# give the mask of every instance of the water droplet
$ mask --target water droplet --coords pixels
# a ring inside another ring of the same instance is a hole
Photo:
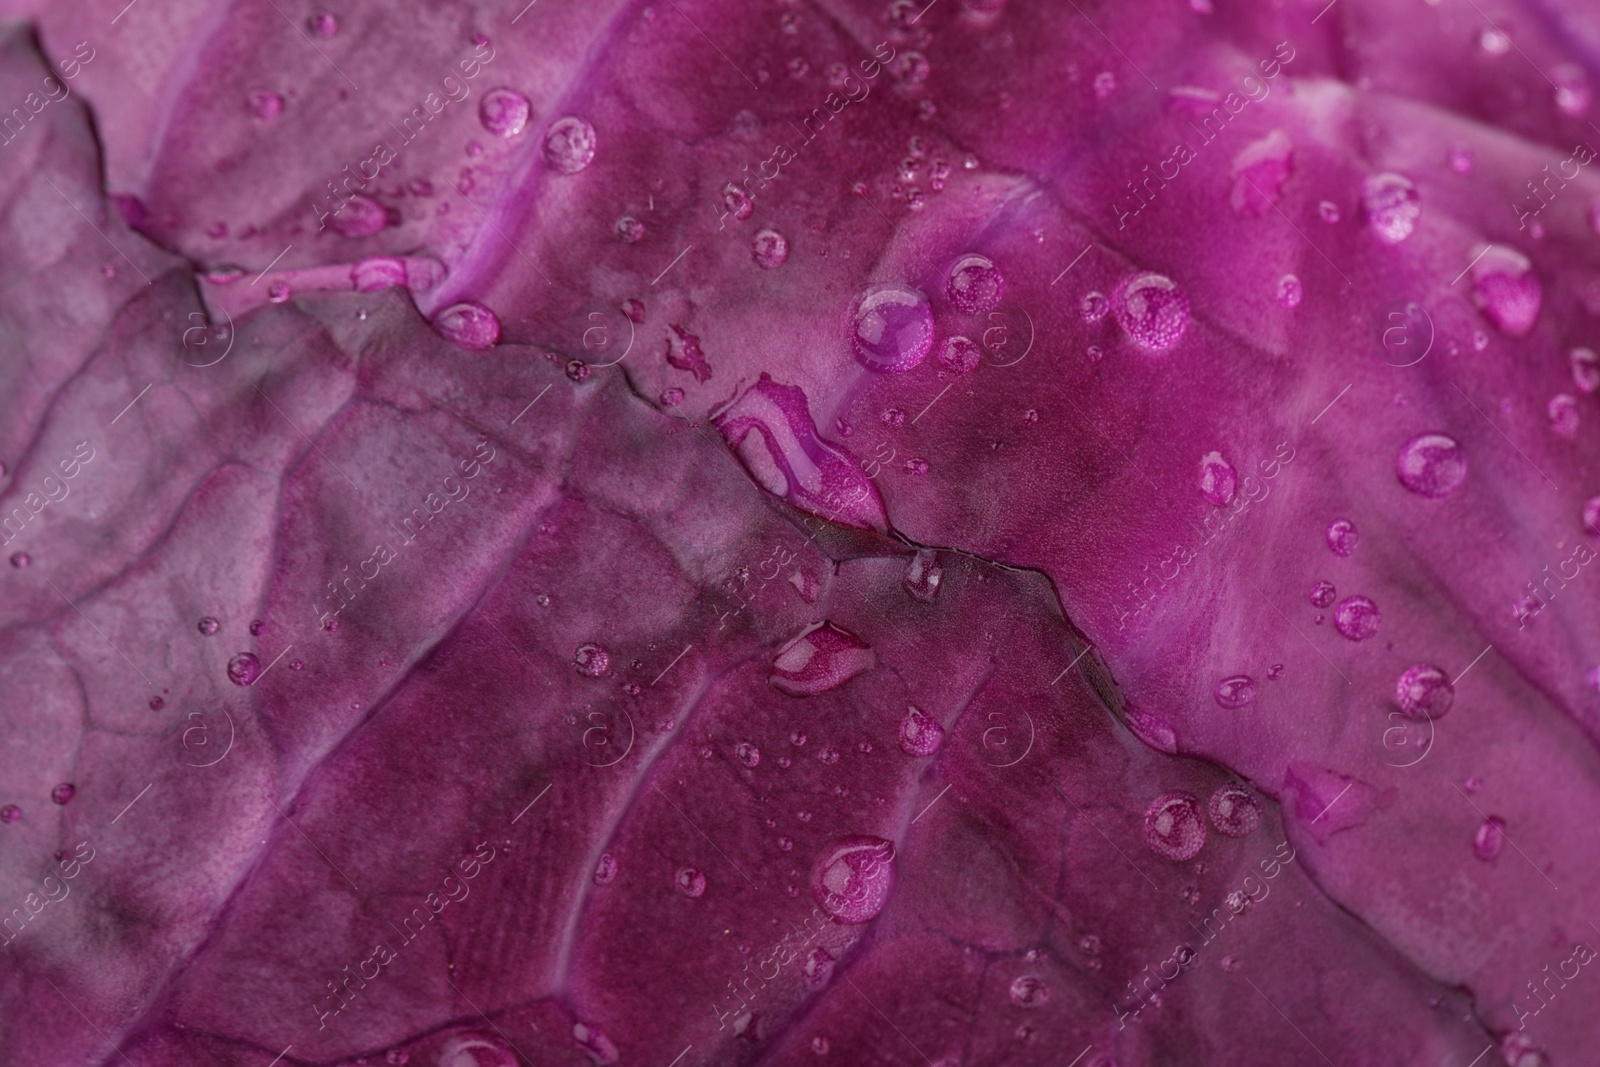
[[[284,105],[284,98],[276,92],[264,90],[258,90],[249,94],[247,101],[248,108],[253,117],[259,120],[266,121],[274,118],[282,112]]]
[[[53,788],[50,795],[52,802],[58,805],[65,805],[72,800],[76,792],[75,785],[71,783],[61,783]]]
[[[829,1042],[827,1038],[819,1035],[813,1038],[810,1044],[813,1051],[816,1055],[824,1055],[828,1053],[830,1046]]]
[[[344,237],[353,238],[365,237],[383,230],[389,223],[388,210],[374,198],[361,194],[355,194],[326,219],[328,227]]]
[[[750,742],[740,742],[735,749],[735,756],[745,767],[754,768],[760,764],[761,758],[760,752],[757,746]]]
[[[405,287],[408,281],[406,265],[403,260],[395,257],[379,256],[364,259],[351,266],[351,282],[358,292],[377,292],[393,287]]]
[[[1436,719],[1444,715],[1449,709],[1453,700],[1453,686],[1442,668],[1428,664],[1416,664],[1404,671],[1398,679],[1396,687],[1396,700],[1402,711],[1416,720]]]
[[[852,315],[852,348],[857,359],[870,370],[882,372],[908,372],[922,363],[930,351],[933,337],[933,315],[923,294],[906,286],[891,284],[866,290],[856,301]]]
[[[437,1067],[518,1067],[519,1061],[507,1046],[492,1038],[474,1034],[454,1037],[445,1043],[438,1053]]]
[[[1254,702],[1257,694],[1257,684],[1251,676],[1242,674],[1225,678],[1217,683],[1214,695],[1217,704],[1226,709],[1235,710],[1248,706]]]
[[[1466,476],[1468,463],[1465,452],[1454,439],[1443,433],[1430,432],[1415,436],[1402,447],[1397,459],[1397,475],[1401,483],[1413,493],[1435,499],[1442,499],[1450,496],[1459,489]]]
[[[1327,528],[1326,537],[1329,548],[1337,557],[1349,557],[1355,548],[1359,538],[1358,530],[1351,520],[1341,518],[1333,521]]]
[[[1209,502],[1218,507],[1227,506],[1235,496],[1237,477],[1235,470],[1222,456],[1219,451],[1213,451],[1200,458],[1197,484],[1203,497]]]
[[[1579,410],[1576,398],[1569,394],[1556,394],[1547,404],[1547,414],[1551,430],[1560,436],[1570,439],[1576,435],[1579,423]]]
[[[1473,249],[1474,260],[1470,268],[1474,284],[1473,297],[1475,303],[1502,333],[1512,336],[1522,336],[1530,330],[1537,318],[1542,302],[1542,285],[1528,258],[1515,250],[1501,245],[1487,245]]]
[[[923,602],[931,602],[937,597],[942,581],[943,573],[936,551],[929,549],[921,549],[909,559],[903,579],[903,586],[912,597]]]
[[[148,705],[152,711],[157,711],[161,710],[165,707],[165,702],[163,698],[159,696],[154,696],[149,699]]]
[[[880,415],[880,420],[886,425],[893,428],[897,428],[905,424],[906,418],[906,414],[902,409],[894,408],[887,408]]]
[[[1079,308],[1081,316],[1085,322],[1094,323],[1101,321],[1110,310],[1110,301],[1104,294],[1098,291],[1091,291],[1084,296],[1080,302]]]
[[[962,374],[969,373],[977,368],[981,358],[980,346],[968,337],[958,335],[948,337],[941,347],[938,358],[941,364],[949,371]]]
[[[817,758],[826,765],[834,765],[838,763],[840,758],[840,753],[838,749],[832,746],[828,746],[818,751]]]
[[[1483,31],[1479,38],[1479,46],[1486,53],[1492,55],[1500,55],[1505,53],[1510,47],[1511,42],[1507,36],[1497,30],[1491,28]]]
[[[608,651],[597,644],[585,643],[576,648],[573,662],[579,673],[589,677],[600,677],[608,671],[610,665]]]
[[[1103,100],[1115,90],[1117,83],[1114,73],[1107,71],[1100,71],[1093,80],[1093,88],[1097,99]]]
[[[304,661],[298,658],[295,658],[289,662],[289,669],[296,671],[301,671],[304,667]]]
[[[31,558],[28,553],[22,552],[16,552],[10,558],[10,562],[13,567],[20,570],[28,567],[31,562]]]
[[[593,877],[595,884],[600,885],[608,884],[614,880],[618,872],[618,862],[613,853],[605,852],[599,859]]]
[[[251,653],[245,652],[233,656],[227,665],[227,675],[234,684],[240,686],[249,686],[261,675],[262,669],[258,657]]]
[[[741,188],[730,181],[723,188],[721,195],[727,211],[738,221],[745,221],[753,214],[754,206],[751,200]]]
[[[890,62],[891,73],[908,85],[915,85],[925,81],[931,71],[931,66],[925,55],[916,51],[907,51],[899,54]]]
[[[1237,956],[1230,954],[1222,957],[1219,961],[1219,965],[1224,971],[1232,972],[1237,970],[1240,962]]]
[[[1051,999],[1051,992],[1047,984],[1038,976],[1024,975],[1014,979],[1009,988],[1009,999],[1016,1007],[1028,1009],[1041,1007]]]
[[[1581,116],[1588,108],[1592,100],[1592,93],[1583,69],[1575,64],[1563,63],[1554,67],[1551,72],[1551,80],[1555,83],[1554,98],[1558,109],[1570,116]]]
[[[796,731],[791,734],[790,742],[793,746],[802,747],[806,745],[808,741],[808,737],[805,733]]]
[[[441,336],[463,348],[479,351],[494,347],[500,339],[500,323],[495,314],[482,304],[472,301],[464,301],[452,305],[441,312],[432,320],[433,327]]]
[[[1448,155],[1448,162],[1450,167],[1455,173],[1464,175],[1472,172],[1475,166],[1475,157],[1470,148],[1464,145],[1455,145],[1450,148]]]
[[[1166,720],[1129,702],[1125,707],[1124,712],[1130,730],[1144,743],[1150,747],[1169,754],[1174,754],[1178,751],[1175,730]]]
[[[1396,244],[1408,238],[1414,229],[1421,210],[1417,190],[1410,180],[1396,173],[1386,172],[1367,177],[1361,185],[1361,200],[1366,217],[1376,236],[1385,243]]]
[[[573,116],[566,116],[553,123],[545,135],[544,148],[544,158],[551,169],[564,174],[574,174],[586,168],[593,159],[596,148],[596,132],[588,122]]]
[[[1592,349],[1582,347],[1572,349],[1569,353],[1572,378],[1577,388],[1585,394],[1594,393],[1600,386],[1600,359]]]
[[[4,823],[8,824],[16,822],[21,816],[21,810],[16,804],[9,804],[0,808],[0,823]]]
[[[1378,607],[1369,597],[1354,595],[1343,599],[1335,610],[1335,627],[1343,636],[1352,641],[1361,641],[1369,639],[1377,634],[1381,619]]]
[[[810,985],[817,986],[824,985],[830,979],[835,959],[825,948],[817,947],[809,953],[802,967],[802,973]]]
[[[201,618],[197,624],[197,628],[200,633],[207,636],[213,635],[218,632],[220,625],[219,621],[213,617],[207,616]]]
[[[946,286],[946,297],[961,314],[972,316],[985,315],[999,305],[1005,282],[1002,273],[988,257],[973,253],[960,257],[949,270]]]
[[[1103,355],[1102,349],[1097,346],[1092,345],[1087,348],[1086,353],[1091,362],[1099,362]]]
[[[512,138],[523,131],[532,114],[531,102],[524,94],[507,87],[497,87],[484,94],[479,106],[479,118],[484,129],[494,135],[504,138]]]
[[[393,1067],[402,1067],[409,1063],[410,1055],[408,1051],[402,1048],[396,1047],[388,1050],[385,1055],[385,1062]]]
[[[670,387],[662,392],[659,398],[662,405],[666,407],[676,407],[682,403],[685,395],[683,389],[676,387]]]
[[[275,282],[270,284],[267,293],[267,298],[270,303],[279,304],[287,302],[293,294],[290,286],[283,282]]]
[[[592,372],[590,366],[582,360],[574,359],[566,364],[564,370],[567,377],[574,382],[582,382],[588,380]]]
[[[645,236],[645,227],[643,222],[634,216],[624,215],[617,220],[614,227],[616,235],[622,242],[630,244],[639,242]]]
[[[888,901],[895,879],[893,863],[895,848],[889,841],[874,836],[858,835],[843,838],[835,842],[819,856],[811,875],[812,893],[818,904],[841,923],[853,925],[866,922],[877,916]]]
[[[306,23],[313,33],[322,38],[330,38],[336,34],[339,28],[336,17],[331,12],[319,12],[309,17]]]
[[[912,457],[904,463],[903,468],[906,472],[915,476],[921,476],[926,474],[930,468],[928,461],[920,457]]]
[[[792,696],[809,696],[830,690],[844,684],[857,675],[875,666],[876,658],[871,648],[857,637],[829,623],[825,623],[801,634],[783,646],[774,659],[769,682],[777,689]]]
[[[1488,816],[1474,834],[1474,852],[1479,859],[1487,862],[1493,860],[1502,850],[1505,838],[1504,831],[1506,823],[1502,818],[1495,816]]]
[[[1191,793],[1175,791],[1164,794],[1151,803],[1144,817],[1144,832],[1147,845],[1160,856],[1177,861],[1189,860],[1199,853],[1206,840],[1205,822],[1199,812],[1198,801]]]
[[[1285,666],[1281,663],[1270,665],[1267,672],[1267,677],[1269,681],[1276,681],[1281,679],[1285,673]]]
[[[698,898],[704,894],[706,887],[706,878],[701,872],[693,868],[686,867],[678,870],[676,874],[674,883],[679,892],[690,898]]]
[[[1144,272],[1133,275],[1119,283],[1111,297],[1112,311],[1118,323],[1130,339],[1147,350],[1162,351],[1175,345],[1185,331],[1189,320],[1189,308],[1186,296],[1171,279],[1153,272]]]
[[[1261,804],[1249,790],[1240,784],[1229,783],[1218,787],[1209,799],[1208,812],[1212,825],[1220,832],[1230,837],[1241,838],[1253,833],[1259,827],[1262,817]]]
[[[757,265],[764,269],[774,269],[784,264],[789,254],[788,242],[784,236],[774,229],[765,228],[755,233],[751,244],[752,256]]]
[[[551,598],[546,594],[540,594],[535,597],[535,601],[537,605],[543,608],[549,608],[552,602]]]
[[[1331,201],[1324,200],[1319,203],[1318,211],[1320,216],[1324,222],[1330,224],[1337,223],[1341,217],[1340,209]]]
[[[1293,309],[1301,303],[1303,298],[1303,286],[1297,276],[1291,273],[1283,276],[1278,282],[1276,294],[1277,304],[1286,309]]]
[[[914,706],[909,706],[900,726],[899,741],[901,749],[910,756],[921,758],[935,754],[942,745],[945,733],[943,727],[935,720]]]

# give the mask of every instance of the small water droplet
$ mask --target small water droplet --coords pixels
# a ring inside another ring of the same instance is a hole
[[[1291,273],[1283,276],[1278,283],[1276,293],[1277,304],[1286,309],[1292,309],[1300,305],[1303,298],[1303,286],[1297,276]]]
[[[1551,430],[1558,435],[1570,439],[1575,436],[1579,425],[1579,412],[1577,399],[1569,394],[1556,394],[1547,404],[1547,415]]]
[[[805,733],[796,731],[791,734],[790,742],[793,746],[802,747],[808,743],[808,737]]]
[[[230,681],[239,686],[249,686],[261,675],[262,669],[258,657],[251,653],[245,652],[238,654],[231,658],[227,666],[227,673]]]
[[[1600,359],[1593,350],[1585,347],[1577,347],[1568,352],[1573,380],[1578,389],[1585,394],[1594,393],[1600,386]]]
[[[670,387],[662,392],[659,398],[662,405],[666,407],[676,407],[682,403],[685,395],[683,390],[678,387]]]
[[[1220,832],[1231,837],[1241,838],[1249,835],[1257,829],[1262,819],[1262,805],[1247,788],[1234,782],[1217,787],[1208,803],[1208,812],[1212,825]]]
[[[50,795],[52,802],[58,805],[65,805],[72,800],[76,792],[75,785],[71,783],[61,783],[53,788]]]
[[[1487,862],[1493,860],[1502,850],[1505,838],[1504,831],[1506,823],[1502,818],[1495,816],[1488,816],[1474,834],[1474,853],[1479,859]]]
[[[957,259],[948,272],[946,286],[946,297],[957,310],[964,315],[975,316],[987,314],[998,306],[1004,289],[1004,278],[1001,272],[989,258],[975,253],[969,253]]]
[[[1479,46],[1486,53],[1492,55],[1502,55],[1510,48],[1511,42],[1507,36],[1496,29],[1490,28],[1483,31],[1479,38]]]
[[[1275,681],[1279,680],[1284,676],[1285,668],[1282,663],[1270,665],[1266,675],[1269,681]]]
[[[675,879],[675,885],[679,892],[692,899],[703,895],[707,884],[705,876],[699,871],[693,868],[686,867],[678,870]]]
[[[585,643],[576,648],[573,662],[579,673],[589,677],[600,677],[608,671],[610,666],[609,653],[601,646],[591,643]]]
[[[265,121],[275,118],[282,112],[284,105],[284,98],[278,93],[265,90],[258,90],[249,94],[247,101],[248,108],[252,116],[258,120]]]
[[[337,210],[327,217],[327,226],[343,237],[356,238],[368,236],[383,230],[390,222],[388,210],[374,198],[361,194],[355,194],[343,203]]]
[[[468,350],[480,351],[494,347],[500,339],[500,322],[493,312],[483,305],[474,301],[463,301],[452,305],[434,317],[432,324],[436,332],[446,339]]]
[[[1214,693],[1214,697],[1218,705],[1226,709],[1233,710],[1241,709],[1253,703],[1257,694],[1257,684],[1251,676],[1242,674],[1225,678],[1217,683]]]
[[[1101,321],[1110,310],[1110,301],[1104,294],[1098,291],[1091,291],[1082,298],[1079,306],[1080,314],[1084,321],[1094,323]]]
[[[1114,73],[1110,71],[1100,71],[1093,80],[1093,88],[1097,99],[1103,100],[1115,90],[1117,83]]]
[[[1222,957],[1219,961],[1219,965],[1224,971],[1233,972],[1238,969],[1240,962],[1237,956],[1230,954]]]
[[[267,298],[270,303],[279,304],[287,302],[293,294],[290,286],[283,282],[275,282],[270,284],[267,293]]]
[[[830,979],[835,959],[825,948],[817,947],[809,953],[802,967],[802,973],[810,985],[817,986],[824,985]]]
[[[10,804],[0,807],[0,823],[4,823],[8,824],[16,822],[21,816],[21,810],[16,804]]]
[[[922,363],[931,349],[933,337],[933,317],[930,307],[921,293],[904,285],[890,284],[869,289],[858,298],[853,309],[851,342],[855,357],[870,370],[881,372],[902,372],[911,370]]]
[[[1008,993],[1011,1003],[1018,1008],[1031,1009],[1041,1007],[1051,999],[1051,992],[1048,986],[1041,978],[1031,975],[1024,975],[1017,978],[1011,983]]]
[[[336,34],[339,28],[337,19],[332,13],[324,11],[314,14],[308,18],[307,25],[314,34],[323,38],[330,38]]]
[[[917,85],[926,80],[931,71],[931,65],[924,54],[915,50],[899,53],[890,63],[891,72],[903,82],[909,85]]]
[[[1335,609],[1335,627],[1343,636],[1352,641],[1362,641],[1374,637],[1378,631],[1381,619],[1379,610],[1374,601],[1364,596],[1356,595],[1344,598]]]
[[[1451,147],[1448,154],[1448,162],[1450,167],[1455,173],[1465,175],[1471,173],[1475,166],[1475,155],[1468,146],[1458,144]]]
[[[207,616],[201,618],[197,624],[197,628],[200,633],[207,636],[213,635],[218,632],[220,625],[219,621],[213,617]]]
[[[1182,290],[1169,278],[1154,272],[1143,272],[1132,275],[1118,284],[1111,297],[1112,311],[1118,323],[1130,339],[1147,350],[1162,351],[1175,345],[1185,332],[1189,319],[1188,301]]]
[[[1480,245],[1471,253],[1474,257],[1470,269],[1473,280],[1473,301],[1502,333],[1512,336],[1522,336],[1530,330],[1537,318],[1542,302],[1542,285],[1528,258],[1516,250],[1500,245]]]
[[[760,764],[761,758],[760,751],[756,745],[747,741],[738,743],[735,749],[735,756],[743,765],[749,768],[755,768]]]
[[[938,360],[949,371],[960,374],[969,373],[977,368],[981,358],[981,351],[979,345],[966,336],[956,335],[947,338],[940,349]]]
[[[819,1035],[813,1038],[810,1044],[813,1052],[817,1055],[825,1055],[829,1052],[830,1045],[827,1038]]]
[[[908,560],[906,572],[903,576],[903,586],[912,597],[923,602],[932,602],[937,596],[942,582],[943,572],[936,552],[930,549],[921,549]]]
[[[1213,451],[1200,458],[1197,485],[1203,497],[1215,506],[1220,507],[1228,505],[1235,496],[1237,477],[1235,470],[1218,451]]]
[[[532,114],[532,104],[524,94],[507,87],[497,87],[484,94],[479,106],[480,122],[486,131],[496,136],[509,139],[518,135],[524,130]]]
[[[1349,557],[1355,548],[1359,538],[1358,530],[1351,520],[1341,518],[1333,521],[1327,528],[1326,535],[1328,547],[1337,557]]]
[[[1587,110],[1592,100],[1592,93],[1583,68],[1570,62],[1556,65],[1551,71],[1551,79],[1554,83],[1554,99],[1557,106],[1564,114],[1575,117],[1580,116]]]
[[[831,746],[818,750],[817,758],[826,765],[834,765],[838,763],[840,758],[840,753],[837,748]]]
[[[158,711],[163,709],[165,705],[164,699],[159,696],[152,696],[148,702],[150,709],[154,711]]]
[[[907,473],[916,476],[921,476],[926,474],[930,468],[928,462],[925,458],[917,457],[912,457],[904,463],[903,468]]]
[[[596,147],[596,132],[588,122],[574,116],[566,116],[553,123],[545,135],[543,152],[545,160],[552,169],[563,174],[574,174],[586,168],[594,158]]]
[[[10,562],[13,567],[17,569],[25,569],[31,564],[31,558],[29,554],[24,552],[16,552],[10,558]]]
[[[819,856],[811,875],[812,893],[818,904],[840,922],[849,925],[867,922],[878,915],[887,902],[895,881],[893,861],[896,849],[889,841],[873,836],[857,835],[843,838],[833,843]]]
[[[304,667],[304,661],[298,658],[295,658],[289,662],[289,669],[296,671],[301,671]]]
[[[1318,209],[1320,216],[1324,222],[1330,224],[1337,223],[1341,217],[1340,209],[1332,201],[1324,200],[1319,203]]]
[[[921,758],[935,754],[943,743],[945,731],[938,722],[914,706],[909,706],[900,726],[899,741],[901,749],[910,756]]]
[[[1421,210],[1416,187],[1410,180],[1396,173],[1386,172],[1366,177],[1361,186],[1361,200],[1366,217],[1376,236],[1385,243],[1396,244],[1408,238],[1414,229]]]
[[[1453,687],[1448,677],[1441,668],[1428,664],[1415,664],[1400,675],[1396,685],[1396,700],[1402,711],[1412,718],[1419,720],[1437,719],[1448,711],[1453,701]]]
[[[1397,458],[1397,475],[1401,483],[1412,492],[1428,498],[1441,499],[1448,497],[1459,489],[1466,476],[1468,463],[1465,452],[1454,439],[1443,433],[1430,432],[1415,436],[1404,445]]]
[[[614,227],[616,235],[622,242],[630,244],[637,243],[645,236],[645,226],[642,221],[632,215],[624,215],[617,220]]]
[[[752,257],[757,265],[764,269],[776,269],[785,263],[789,253],[788,241],[782,234],[772,228],[764,228],[755,234],[751,242]]]
[[[1197,799],[1187,792],[1175,791],[1164,794],[1151,803],[1146,812],[1144,820],[1144,835],[1148,846],[1159,855],[1175,861],[1186,861],[1198,854],[1206,840],[1205,823],[1199,812]]]
[[[593,877],[595,884],[600,885],[608,884],[616,878],[618,871],[618,862],[614,854],[606,851],[599,859]]]

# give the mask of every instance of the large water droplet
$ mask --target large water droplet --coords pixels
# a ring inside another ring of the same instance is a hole
[[[1512,249],[1497,244],[1474,249],[1471,270],[1474,286],[1474,302],[1502,332],[1512,336],[1522,336],[1530,330],[1537,318],[1542,300],[1542,286],[1527,257]]]
[[[1489,816],[1478,828],[1474,837],[1474,852],[1479,859],[1487,862],[1494,859],[1502,850],[1505,839],[1504,830],[1506,822],[1498,816]]]
[[[1223,507],[1230,503],[1236,494],[1237,476],[1235,470],[1218,451],[1213,451],[1200,458],[1197,484],[1204,499],[1218,507]]]
[[[1374,601],[1364,596],[1356,595],[1344,598],[1335,609],[1335,627],[1343,636],[1352,641],[1361,641],[1369,639],[1377,634],[1381,619],[1379,610]]]
[[[1164,794],[1151,803],[1144,817],[1144,834],[1148,846],[1159,855],[1175,861],[1186,861],[1199,853],[1206,840],[1205,823],[1199,811],[1197,798],[1186,792],[1177,791]]]
[[[839,839],[821,854],[812,870],[811,885],[813,895],[819,905],[842,924],[863,924],[877,916],[887,902],[894,884],[894,846],[888,841],[874,836],[858,835]]]
[[[1428,664],[1416,664],[1404,671],[1398,679],[1396,687],[1396,699],[1402,711],[1416,720],[1436,719],[1448,712],[1453,700],[1453,686],[1445,672],[1438,667]]]
[[[1247,706],[1253,703],[1257,694],[1257,684],[1251,676],[1242,674],[1226,678],[1217,683],[1214,695],[1217,704],[1225,709],[1236,710]]]
[[[596,132],[588,122],[573,116],[566,116],[553,123],[546,134],[543,148],[545,161],[555,171],[565,174],[574,174],[586,168],[593,159],[596,148]]]
[[[1261,823],[1262,812],[1260,803],[1252,793],[1242,785],[1231,783],[1217,787],[1208,804],[1208,812],[1213,826],[1220,832],[1228,836],[1237,838],[1247,836],[1255,831]]]
[[[1465,452],[1454,439],[1444,433],[1430,432],[1415,436],[1402,447],[1397,459],[1397,475],[1402,484],[1413,493],[1436,499],[1446,498],[1458,490],[1465,478],[1468,464]]]
[[[908,706],[906,715],[902,720],[899,731],[899,743],[903,751],[909,755],[920,758],[934,755],[941,747],[945,734],[943,727],[935,720],[914,706]]]
[[[789,251],[788,243],[785,237],[775,229],[765,228],[755,233],[751,244],[752,256],[756,264],[763,269],[774,269],[783,265],[786,261]]]
[[[579,673],[589,677],[599,677],[605,674],[609,668],[609,654],[605,648],[593,643],[585,643],[576,648],[573,662]]]
[[[238,654],[231,658],[227,666],[227,675],[232,683],[239,686],[249,686],[261,675],[262,669],[258,657],[251,653],[246,652]]]
[[[946,288],[947,297],[957,310],[966,315],[983,315],[993,310],[1000,302],[1004,285],[1003,275],[991,260],[979,254],[967,254],[956,261],[949,271]]]
[[[923,602],[931,602],[936,599],[942,583],[943,571],[936,552],[931,549],[920,549],[908,561],[902,584],[912,597]]]
[[[769,682],[781,691],[794,696],[814,695],[837,687],[876,665],[876,658],[871,648],[857,637],[828,622],[800,634],[782,647],[775,658]]]
[[[1420,213],[1419,197],[1415,186],[1410,180],[1399,174],[1387,172],[1370,176],[1363,181],[1361,188],[1361,200],[1366,217],[1376,236],[1384,242],[1394,244],[1405,240],[1413,231]]]
[[[1189,320],[1188,301],[1182,290],[1169,278],[1155,272],[1142,272],[1125,279],[1114,290],[1111,300],[1113,315],[1128,337],[1143,348],[1154,351],[1164,350],[1176,344],[1185,331]]]
[[[706,889],[707,882],[703,873],[693,868],[686,867],[678,869],[673,883],[679,892],[692,899],[702,896]]]
[[[1569,356],[1573,381],[1580,391],[1587,394],[1595,392],[1600,386],[1600,359],[1593,350],[1585,347],[1571,349]]]
[[[1355,549],[1359,536],[1357,528],[1351,520],[1341,518],[1333,521],[1327,528],[1326,537],[1329,548],[1337,557],[1349,557]]]
[[[1024,975],[1014,979],[1009,988],[1009,998],[1012,1004],[1020,1008],[1031,1009],[1041,1007],[1051,999],[1050,987],[1041,978],[1031,975]]]
[[[516,90],[506,87],[497,87],[486,92],[479,104],[479,119],[486,131],[503,138],[512,138],[522,132],[531,116],[532,106],[528,98]]]
[[[933,316],[928,303],[921,293],[904,285],[890,284],[869,289],[857,299],[852,314],[852,348],[857,359],[870,370],[882,372],[902,372],[911,370],[922,363],[930,351],[933,337]]]
[[[497,344],[500,337],[500,323],[495,314],[482,304],[472,301],[463,301],[450,306],[436,316],[432,321],[433,328],[444,338],[464,348],[471,350],[486,350]]]

